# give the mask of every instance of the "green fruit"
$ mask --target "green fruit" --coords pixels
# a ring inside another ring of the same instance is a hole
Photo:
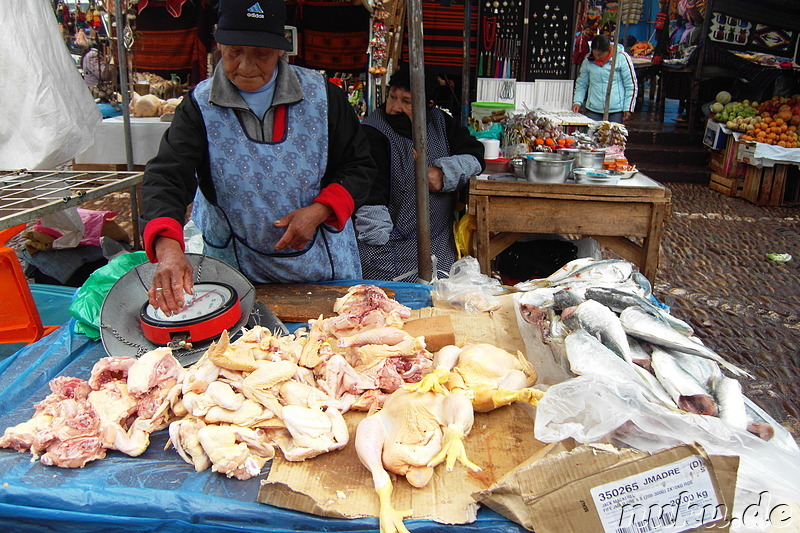
[[[719,103],[720,102],[716,102],[712,105],[711,109],[713,113],[717,114],[722,112],[724,108],[723,104]]]
[[[731,95],[729,92],[725,91],[720,91],[716,96],[716,101],[725,104],[729,103],[731,100]]]

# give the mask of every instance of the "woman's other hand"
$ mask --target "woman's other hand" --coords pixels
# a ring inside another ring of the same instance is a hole
[[[581,105],[579,104],[573,104],[572,107],[572,111],[575,113],[579,113],[581,108]]]
[[[285,227],[287,228],[284,234],[275,246],[276,251],[288,249],[302,250],[306,247],[313,236],[318,226],[327,220],[333,213],[331,208],[315,201],[309,206],[298,209],[291,212],[282,218],[274,222],[275,227]]]

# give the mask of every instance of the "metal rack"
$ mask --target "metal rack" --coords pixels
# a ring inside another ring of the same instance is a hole
[[[103,172],[94,171],[89,172],[51,170],[0,170],[0,230],[8,228],[37,219],[44,215],[54,213],[127,188],[131,188],[131,215],[134,226],[135,240],[138,246],[138,205],[134,187],[142,181],[144,173],[115,171]]]

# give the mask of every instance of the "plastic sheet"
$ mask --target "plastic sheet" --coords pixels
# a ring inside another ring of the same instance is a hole
[[[95,132],[102,118],[64,43],[54,16],[51,3],[38,0],[15,3],[0,12],[0,46],[5,51],[0,57],[0,69],[4,74],[0,79],[0,117],[0,139],[4,140],[0,147],[0,168],[54,169],[81,153],[93,143]]]
[[[349,532],[377,532],[378,519],[370,518],[351,520],[324,518],[265,505],[255,501],[265,473],[246,481],[226,478],[209,470],[199,473],[182,461],[174,449],[163,450],[168,438],[167,430],[153,433],[149,448],[143,455],[133,458],[115,451],[79,470],[61,469],[30,461],[30,454],[0,448],[0,477],[5,485],[0,492],[0,524],[10,531],[79,531],[89,533],[163,531],[173,533],[192,532],[265,531],[278,533],[334,531]],[[65,326],[0,363],[0,430],[27,420],[34,413],[33,405],[49,393],[48,381],[59,375],[87,378],[95,362],[106,355],[101,344],[74,332],[75,318]],[[410,531],[439,533],[454,532],[522,533],[523,528],[487,509],[480,509],[476,523],[456,527],[419,520],[404,522]],[[430,287],[418,284],[375,282],[394,290],[397,301],[414,308],[430,305]],[[337,285],[369,282],[365,280],[333,281]]]

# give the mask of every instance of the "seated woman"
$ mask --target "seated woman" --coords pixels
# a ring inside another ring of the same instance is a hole
[[[379,168],[368,202],[354,214],[363,278],[417,282],[417,227],[415,169],[415,154],[412,137],[412,106],[409,69],[404,64],[390,78],[387,102],[363,120],[362,126],[370,144],[372,156]],[[433,105],[439,80],[430,68],[425,68],[428,176],[430,202],[431,253],[434,257],[434,271],[447,274],[457,255],[453,234],[454,212],[457,192],[467,184],[470,177],[484,170],[483,145],[452,117]]]

